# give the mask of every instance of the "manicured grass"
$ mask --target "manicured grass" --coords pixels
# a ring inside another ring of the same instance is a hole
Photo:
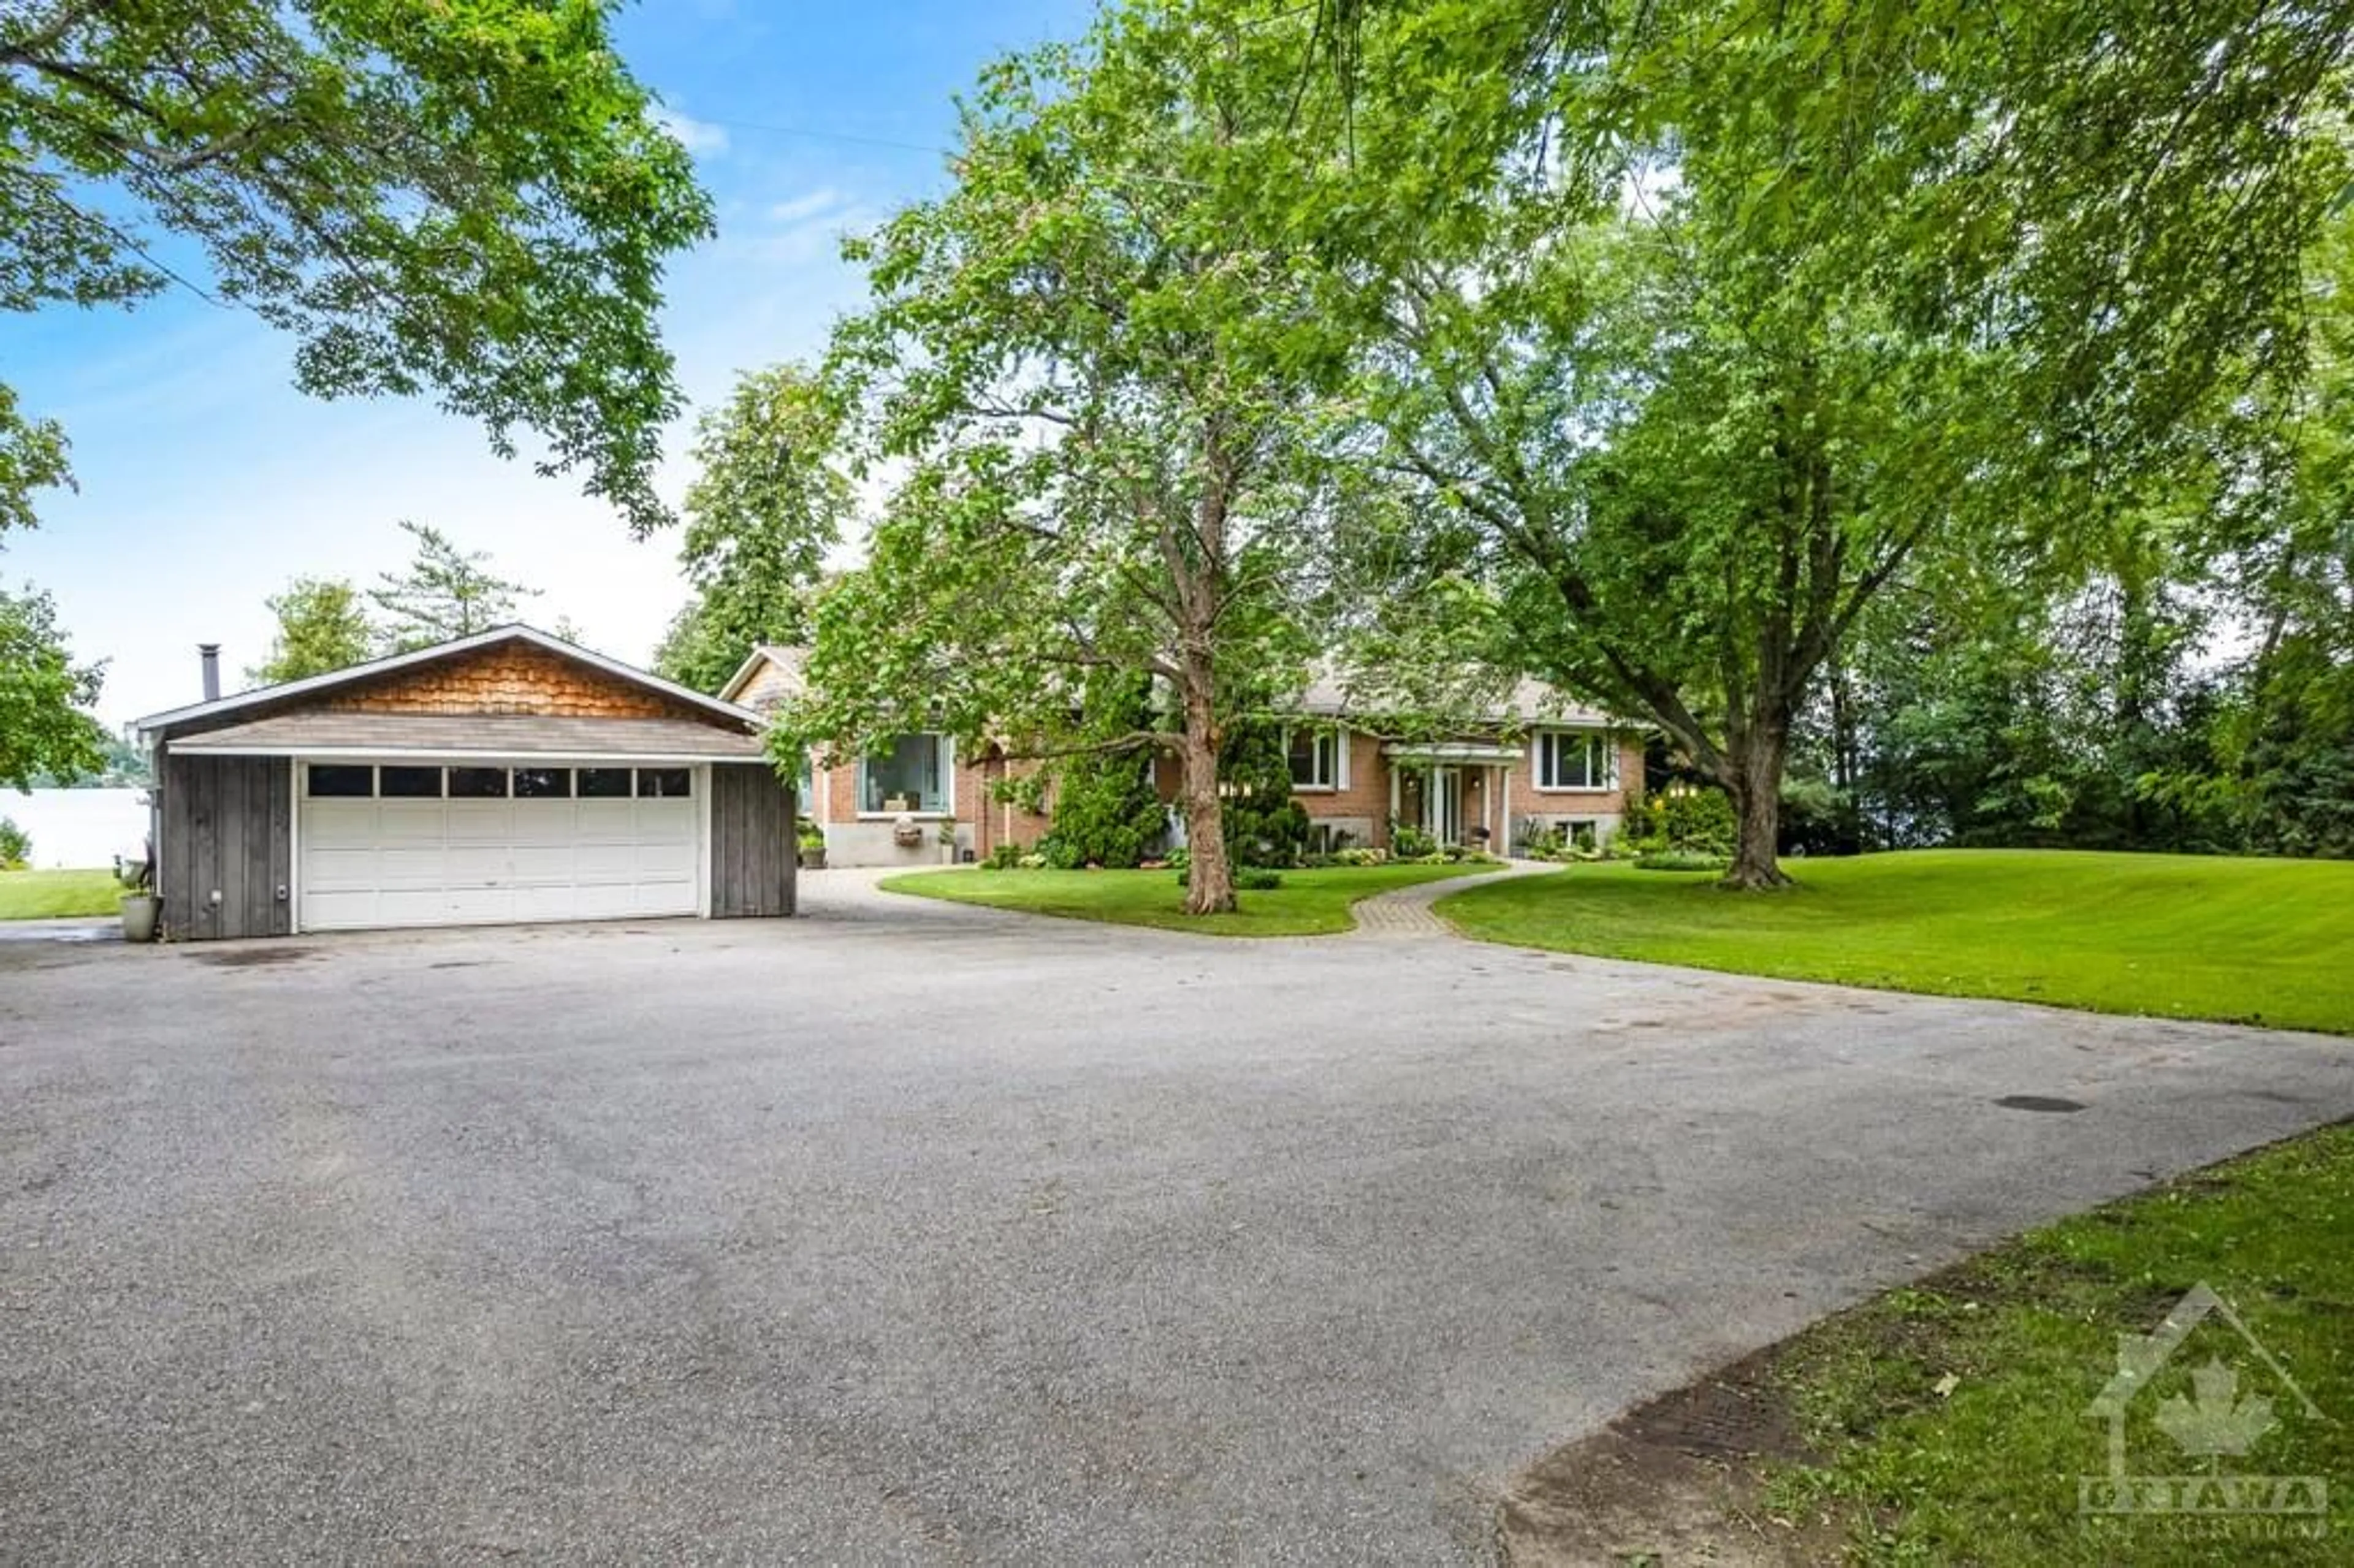
[[[2032,851],[1933,851],[1788,863],[1800,885],[1766,895],[1723,892],[1712,877],[1599,864],[1465,890],[1441,900],[1437,911],[1469,937],[1543,948],[1892,990],[2028,1001],[2113,1012],[2212,1019],[2354,1034],[2354,863]]]
[[[1236,913],[1207,916],[1187,916],[1181,907],[1183,893],[1172,871],[1045,871],[947,870],[895,876],[881,883],[884,889],[1042,915],[1237,937],[1268,937],[1325,934],[1348,930],[1353,924],[1348,906],[1363,897],[1413,885],[1475,874],[1492,866],[1407,864],[1284,872],[1279,889],[1239,893]]]
[[[0,920],[46,918],[117,914],[124,890],[111,869],[78,870],[0,871]]]
[[[1829,1511],[1845,1525],[1852,1560],[1872,1563],[1967,1563],[1988,1565],[2341,1563],[2354,1559],[2354,1125],[2338,1125],[2052,1226],[1809,1329],[1770,1353],[1761,1382],[1787,1400],[1817,1461],[1781,1470],[1766,1486],[1767,1511],[1787,1519]],[[2187,1291],[2210,1285],[2321,1415],[2317,1418],[2219,1314],[2208,1317],[2125,1405],[2128,1475],[2320,1477],[2328,1492],[2327,1540],[2264,1538],[2283,1518],[2088,1520],[2078,1512],[2078,1478],[2108,1476],[2107,1424],[2086,1410],[2119,1366],[2119,1335],[2151,1336]],[[2235,1410],[2265,1429],[2243,1457],[2199,1457],[2155,1418],[2170,1401],[2177,1414]],[[2239,1401],[2270,1400],[2269,1424],[2249,1404],[2201,1398],[2191,1374],[2213,1361],[2236,1374]]]

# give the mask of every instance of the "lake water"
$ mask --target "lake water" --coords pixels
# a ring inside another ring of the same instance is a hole
[[[33,840],[29,863],[36,867],[110,867],[118,856],[135,859],[142,855],[149,826],[149,811],[143,801],[145,791],[138,789],[34,789],[27,795],[0,788],[0,816],[12,820]]]

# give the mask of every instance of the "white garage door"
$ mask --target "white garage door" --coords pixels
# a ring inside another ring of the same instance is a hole
[[[416,780],[440,769],[308,765],[298,823],[300,927],[311,930],[695,915],[699,906],[700,802],[685,791],[701,781],[685,769],[639,769],[631,793],[591,798],[572,793],[575,776],[597,775],[600,785],[632,769],[516,768],[544,790],[557,779],[566,792],[547,797],[469,798],[425,795]],[[397,774],[412,795],[377,794],[376,778]],[[467,768],[465,783],[483,790],[491,768]]]

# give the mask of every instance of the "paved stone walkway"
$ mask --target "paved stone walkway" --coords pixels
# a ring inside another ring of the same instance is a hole
[[[1365,898],[1352,906],[1356,937],[1375,938],[1415,938],[1455,935],[1453,928],[1433,912],[1436,900],[1470,885],[1558,870],[1558,866],[1549,863],[1514,860],[1502,868],[1406,887]]]

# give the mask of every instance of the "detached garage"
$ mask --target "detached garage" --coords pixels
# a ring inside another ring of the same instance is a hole
[[[794,908],[793,801],[763,753],[760,715],[514,625],[313,678],[201,703],[140,721],[154,757],[156,874],[166,938],[198,939],[361,928],[648,917],[788,916]]]

